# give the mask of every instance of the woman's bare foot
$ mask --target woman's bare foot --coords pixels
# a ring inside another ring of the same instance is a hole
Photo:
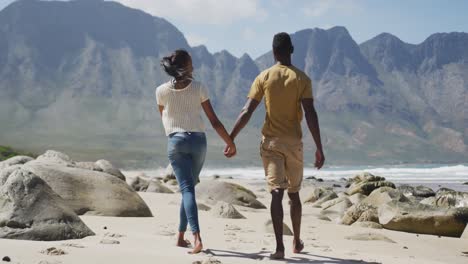
[[[203,249],[203,245],[202,242],[199,231],[198,233],[194,233],[195,243],[195,244],[192,251],[188,253],[192,254],[196,254],[200,253]]]
[[[300,253],[304,248],[304,244],[302,240],[299,240],[298,243],[295,239],[293,242],[293,253]]]
[[[178,238],[176,246],[181,247],[187,248],[190,247],[191,244],[189,240],[184,239],[184,234],[186,233],[182,232],[179,232]]]

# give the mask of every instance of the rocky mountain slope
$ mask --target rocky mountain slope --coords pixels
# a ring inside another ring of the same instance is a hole
[[[182,33],[166,20],[112,2],[83,0],[66,2],[50,2],[31,0],[14,2],[0,13],[0,143],[38,151],[51,147],[65,150],[78,158],[99,156],[137,166],[165,163],[165,140],[156,106],[154,92],[156,86],[168,80],[159,65],[160,58],[176,48],[186,48],[193,56],[197,78],[208,86],[213,105],[229,129],[243,104],[251,83],[259,72],[274,63],[270,52],[254,60],[247,55],[237,58],[226,51],[211,54],[204,46],[190,47]],[[360,45],[355,42],[344,27],[336,27],[328,30],[308,29],[291,34],[296,48],[293,58],[294,64],[311,76],[314,82],[314,93],[320,117],[329,164],[359,163],[432,162],[459,162],[467,160],[468,126],[468,33],[436,33],[419,45],[408,44],[389,34],[382,34]],[[260,165],[257,158],[259,131],[263,115],[261,108],[238,143],[242,154],[234,161],[243,164]],[[220,158],[221,142],[215,137],[210,137],[210,161],[214,166]],[[307,150],[314,150],[308,135],[305,139]],[[305,155],[312,163],[312,154]]]

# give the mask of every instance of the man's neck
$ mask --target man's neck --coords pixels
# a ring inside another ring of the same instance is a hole
[[[292,64],[291,62],[291,58],[285,58],[283,59],[278,59],[277,62],[279,65],[287,66],[291,66]]]

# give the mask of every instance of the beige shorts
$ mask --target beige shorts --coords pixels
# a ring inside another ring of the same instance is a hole
[[[287,189],[288,193],[297,193],[301,188],[303,176],[303,145],[301,139],[291,139],[269,138],[264,137],[260,147],[260,154],[262,158],[267,182],[270,192],[275,189]]]

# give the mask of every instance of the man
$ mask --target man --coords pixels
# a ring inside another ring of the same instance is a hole
[[[298,253],[302,251],[304,246],[300,238],[302,207],[299,195],[303,176],[303,155],[301,122],[302,118],[301,104],[304,110],[307,124],[315,142],[317,149],[315,155],[315,167],[319,169],[323,166],[325,159],[322,148],[318,118],[314,106],[312,92],[312,84],[309,77],[291,64],[291,55],[294,50],[290,36],[286,33],[279,33],[274,36],[273,43],[273,53],[277,64],[262,72],[255,80],[248,95],[248,100],[241,112],[231,134],[233,140],[250,119],[263,97],[265,97],[266,115],[265,121],[262,131],[263,136],[260,151],[270,192],[272,196],[271,205],[271,214],[276,240],[276,252],[270,255],[272,259],[284,259],[285,249],[283,242],[283,214],[282,199],[286,188],[290,199],[290,212],[294,234],[293,247],[293,252]]]

